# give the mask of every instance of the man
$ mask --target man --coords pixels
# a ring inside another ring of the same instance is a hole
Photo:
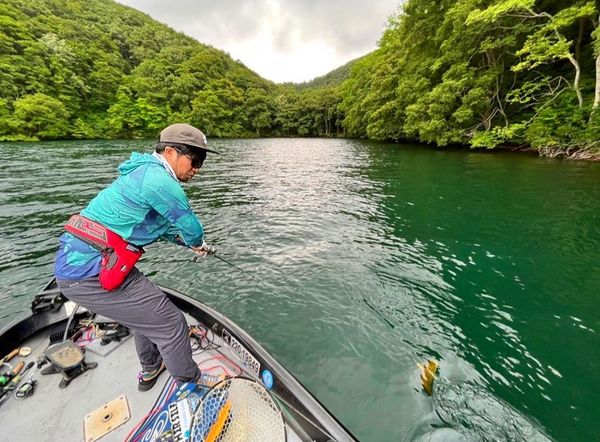
[[[208,148],[206,138],[200,130],[187,124],[175,124],[163,129],[153,154],[132,153],[130,159],[119,166],[120,176],[110,185],[99,193],[79,215],[74,215],[66,226],[67,232],[60,237],[60,246],[56,256],[55,274],[59,288],[66,297],[93,312],[110,318],[132,329],[134,333],[136,349],[142,370],[138,376],[138,389],[142,391],[150,390],[165,367],[176,380],[183,382],[199,380],[200,372],[192,357],[187,324],[183,315],[167,298],[165,294],[133,266],[143,251],[141,247],[162,238],[190,248],[201,256],[215,251],[203,241],[204,233],[202,224],[192,211],[180,183],[190,181],[199,170],[208,152],[219,153]]]

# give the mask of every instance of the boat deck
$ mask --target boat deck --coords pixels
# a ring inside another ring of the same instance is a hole
[[[85,362],[97,362],[98,366],[73,379],[65,389],[58,388],[62,374],[41,375],[38,370],[34,375],[37,385],[32,396],[22,399],[13,396],[0,407],[0,440],[33,441],[84,441],[84,420],[86,415],[125,394],[131,416],[128,421],[101,438],[101,442],[124,441],[150,411],[170,377],[166,371],[161,374],[157,384],[148,392],[138,392],[136,377],[140,367],[135,350],[134,341],[131,335],[120,342],[112,342],[101,351],[111,350],[105,357],[90,350],[85,353]],[[212,337],[212,349],[194,351],[194,357],[203,373],[253,376],[246,370],[240,367],[241,363],[219,336]],[[20,361],[36,361],[49,344],[49,330],[43,330],[19,345],[30,347],[33,351],[26,359],[18,356],[8,362],[14,366]],[[307,440],[295,432],[286,424],[287,441]],[[23,382],[36,370],[35,366],[23,375]],[[189,324],[196,325],[197,321],[186,314]]]

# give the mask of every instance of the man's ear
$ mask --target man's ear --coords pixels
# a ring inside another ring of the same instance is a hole
[[[164,156],[168,158],[172,158],[177,152],[174,148],[170,146],[166,146],[163,152]]]

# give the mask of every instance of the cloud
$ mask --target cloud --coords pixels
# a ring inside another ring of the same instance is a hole
[[[396,1],[368,1],[360,0],[332,1],[302,0],[304,1],[287,2],[284,16],[288,23],[288,29],[294,29],[298,34],[301,41],[324,41],[338,53],[369,50],[373,48],[382,32],[387,18],[396,8]]]
[[[153,18],[189,35],[204,43],[226,51],[263,76],[276,81],[303,81],[325,74],[330,70],[350,60],[373,50],[384,29],[387,18],[397,10],[401,0],[334,0],[330,1],[308,0],[221,0],[220,2],[201,0],[118,0],[122,3],[147,13]],[[308,50],[321,50],[320,54],[313,53],[312,61]],[[287,75],[280,63],[288,64]]]

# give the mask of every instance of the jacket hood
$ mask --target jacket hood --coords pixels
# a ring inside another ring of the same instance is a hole
[[[138,168],[138,167],[154,163],[155,164],[161,164],[159,160],[152,155],[146,153],[142,153],[132,152],[130,159],[122,163],[118,168],[120,175],[126,175]]]

